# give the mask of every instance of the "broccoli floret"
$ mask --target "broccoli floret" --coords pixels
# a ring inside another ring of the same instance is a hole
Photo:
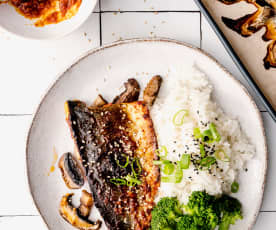
[[[180,206],[180,205],[177,199],[178,198],[171,198],[165,197],[160,200],[155,208],[153,209],[152,214],[151,229],[154,230],[164,230],[175,229],[176,223],[177,218],[184,214],[182,212]]]
[[[187,215],[183,215],[178,221],[176,226],[176,230],[198,230],[198,228],[195,222],[194,223],[194,219],[193,216]]]
[[[185,209],[189,214],[193,215],[194,219],[194,221],[198,227],[198,229],[214,230],[213,229],[219,224],[220,220],[220,214],[216,204],[216,197],[210,195],[204,191],[196,191],[198,192],[193,192],[191,196],[189,197],[189,201]]]
[[[236,220],[241,219],[243,218],[241,209],[242,207],[240,202],[236,199],[227,195],[223,195],[222,197],[218,199],[218,208],[222,214],[222,217],[221,222],[219,226],[219,230],[228,230],[231,224],[235,224]]]
[[[210,195],[204,191],[195,191],[190,195],[189,200],[187,206],[189,210],[190,211],[194,213],[199,213],[200,211],[205,209],[213,205],[216,199],[215,197]]]
[[[238,200],[227,195],[223,195],[219,198],[210,195],[204,191],[197,191],[192,193],[186,206],[181,206],[176,198],[162,198],[152,212],[151,230],[214,230],[218,225],[220,230],[228,230],[230,225],[235,223],[236,219],[242,219],[241,204]],[[181,207],[184,207],[187,214],[182,213]]]

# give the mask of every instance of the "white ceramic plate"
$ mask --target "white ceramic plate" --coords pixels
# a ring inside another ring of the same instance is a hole
[[[30,189],[36,205],[50,230],[74,229],[60,217],[58,212],[59,202],[62,196],[69,191],[61,178],[61,174],[57,169],[48,176],[49,169],[53,160],[53,148],[55,147],[59,156],[65,152],[73,151],[74,147],[64,115],[64,102],[69,99],[80,99],[90,104],[100,91],[109,101],[116,95],[123,82],[130,77],[136,77],[143,85],[144,79],[148,80],[154,74],[164,75],[177,66],[196,64],[209,78],[214,87],[214,98],[226,112],[238,118],[244,130],[256,147],[256,156],[248,164],[249,173],[241,172],[240,177],[240,190],[237,195],[243,204],[245,218],[230,229],[243,230],[251,229],[254,224],[259,211],[262,200],[267,166],[267,152],[266,143],[261,116],[254,102],[242,85],[237,81],[220,65],[213,59],[201,51],[179,42],[165,39],[135,39],[115,43],[89,52],[85,55],[58,77],[58,79],[46,94],[39,106],[30,129],[27,144],[27,167]],[[91,219],[95,219],[99,217],[98,211],[93,209]],[[75,201],[79,198],[76,194]]]
[[[82,25],[92,12],[96,5],[97,0],[83,0],[81,5],[77,14],[70,19],[61,22],[57,24],[53,24],[42,27],[34,27],[34,21],[28,19],[16,12],[15,8],[8,4],[0,4],[0,27],[1,27],[11,33],[21,37],[35,39],[55,39],[60,38],[72,32]]]

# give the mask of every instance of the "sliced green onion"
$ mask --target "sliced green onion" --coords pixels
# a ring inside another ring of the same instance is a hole
[[[155,152],[161,159],[166,158],[168,154],[168,150],[167,150],[166,146],[161,146],[160,148],[155,151]]]
[[[200,161],[200,165],[204,167],[207,167],[208,168],[216,162],[216,159],[213,157],[207,156],[209,157],[204,158]]]
[[[211,123],[209,127],[213,137],[216,142],[219,142],[221,139],[221,137],[216,128],[216,125],[213,123]]]
[[[134,183],[130,181],[126,181],[126,185],[129,187],[132,187],[136,185]]]
[[[200,151],[201,157],[205,157],[206,154],[205,149],[203,144],[199,144],[201,145],[198,147],[200,147]]]
[[[142,167],[141,166],[138,158],[136,158],[136,163],[138,167],[138,172],[140,175],[142,171]]]
[[[219,161],[229,162],[230,160],[229,156],[227,155],[223,149],[220,149],[215,151],[215,155],[216,159],[221,160]]]
[[[175,172],[175,183],[180,183],[182,181],[183,175],[183,171],[179,163],[178,162]]]
[[[164,164],[164,166],[163,170],[162,170],[164,174],[169,175],[171,175],[174,171],[175,168],[173,163],[166,163],[168,164]]]
[[[129,162],[129,156],[126,156],[126,163],[123,165],[120,164],[119,160],[116,160],[117,165],[121,167],[122,168],[126,168],[128,166]]]
[[[193,134],[195,138],[196,139],[200,139],[202,135],[201,134],[200,128],[196,127],[198,128],[194,128],[193,133]]]
[[[190,155],[188,154],[184,154],[181,156],[180,163],[179,161],[181,168],[182,169],[188,169],[190,164]]]
[[[161,181],[165,183],[180,183],[182,181],[183,175],[183,170],[182,170],[180,165],[179,162],[175,170],[175,174],[173,175],[167,176],[163,176],[161,177]]]
[[[185,117],[188,116],[189,112],[188,114],[188,110],[182,109],[180,110],[173,116],[173,120],[172,120],[174,125],[177,126],[182,126],[184,122]]]
[[[239,190],[239,183],[238,183],[235,181],[234,181],[231,186],[231,192],[233,193],[237,193]]]
[[[161,179],[162,182],[167,183],[175,183],[175,177],[173,176],[165,176],[167,177],[162,176]]]
[[[153,161],[154,166],[155,165],[159,165],[171,163],[171,161],[167,160],[161,160],[157,161]]]
[[[125,179],[117,178],[114,178],[110,179],[110,182],[116,185],[126,185],[127,183]]]
[[[214,142],[214,138],[212,133],[210,129],[206,130],[202,133],[202,134],[201,138],[203,142],[211,143]]]
[[[162,165],[163,163],[163,161],[155,161],[157,160],[153,161],[153,164],[156,165]]]
[[[136,177],[140,175],[142,171],[141,165],[140,164],[138,158],[135,158],[135,160],[131,162],[131,167],[133,175]],[[134,163],[136,163],[138,170],[138,172],[136,172],[134,167]]]
[[[130,185],[127,186],[132,186],[137,184],[140,185],[141,183],[141,181],[134,177],[129,174],[125,177],[125,179],[128,183],[129,182]]]

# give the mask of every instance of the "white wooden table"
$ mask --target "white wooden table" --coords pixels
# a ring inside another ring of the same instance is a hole
[[[67,37],[54,41],[34,41],[18,38],[0,30],[0,131],[1,149],[0,172],[1,183],[0,210],[0,230],[19,229],[46,229],[46,228],[33,203],[28,189],[25,164],[25,141],[28,129],[35,109],[41,97],[60,71],[69,63],[84,52],[92,48],[120,39],[139,37],[151,37],[158,36],[167,37],[190,43],[205,50],[210,53],[232,72],[236,78],[242,81],[247,88],[249,88],[236,67],[212,30],[192,0],[101,0],[95,11],[80,29]],[[254,94],[250,88],[250,92],[255,99],[263,116],[267,135],[269,151],[269,169],[263,206],[254,230],[276,230],[276,179],[272,176],[276,175],[276,129],[276,125]]]

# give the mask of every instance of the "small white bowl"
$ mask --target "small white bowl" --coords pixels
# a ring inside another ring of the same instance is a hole
[[[96,5],[97,0],[83,0],[77,14],[70,19],[61,22],[57,24],[53,24],[42,27],[34,27],[34,21],[28,19],[16,12],[15,8],[8,4],[0,4],[0,27],[9,32],[18,36],[26,38],[42,40],[49,39],[57,39],[69,34],[75,30],[82,25],[92,12]]]

